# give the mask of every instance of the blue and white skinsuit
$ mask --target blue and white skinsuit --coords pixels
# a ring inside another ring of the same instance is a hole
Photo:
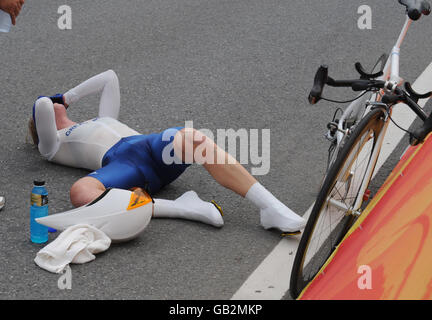
[[[181,128],[171,128],[159,133],[143,135],[123,124],[117,120],[120,107],[120,94],[118,78],[111,69],[85,81],[62,95],[67,105],[72,105],[82,98],[91,94],[101,94],[98,117],[57,131],[53,102],[47,97],[39,98],[34,105],[33,115],[39,139],[38,149],[42,155],[50,161],[63,165],[92,170],[90,176],[100,181],[107,189],[114,190],[120,196],[121,191],[137,187],[147,189],[151,195],[179,177],[189,165],[182,163],[174,154],[173,142],[175,135]],[[224,226],[219,207],[201,200],[195,192],[189,191],[174,201],[159,199],[155,199],[153,217],[181,218],[199,221],[218,227]],[[259,207],[263,227],[267,229],[276,227],[285,232],[297,231],[304,227],[306,221],[288,208],[259,183],[255,182],[250,188],[245,197]],[[165,163],[162,156],[167,153],[165,148],[170,148],[169,164]],[[127,237],[127,232],[123,232],[118,238]],[[59,229],[58,225],[47,225],[53,228]],[[61,216],[56,220],[60,221],[65,216]],[[50,215],[45,221],[52,220]],[[105,198],[107,205],[109,199]]]
[[[98,117],[57,131],[53,102],[50,98],[42,97],[35,102],[33,109],[33,116],[39,140],[38,147],[41,154],[50,161],[63,165],[91,170],[90,176],[97,179],[107,188],[107,192],[91,203],[79,208],[37,219],[39,223],[59,230],[63,230],[75,224],[90,224],[106,233],[112,240],[123,241],[137,236],[150,221],[150,217],[163,218],[180,218],[198,221],[218,227],[223,226],[223,220],[217,206],[211,203],[201,200],[194,191],[188,191],[175,200],[153,199],[154,204],[149,203],[135,209],[130,209],[131,200],[134,199],[130,189],[136,187],[147,189],[150,193],[154,193],[180,176],[189,165],[181,163],[175,156],[172,144],[175,134],[182,128],[171,128],[159,133],[143,135],[123,124],[117,120],[120,107],[120,94],[118,78],[111,69],[89,79],[62,95],[67,105],[75,104],[80,99],[91,94],[101,94]],[[162,152],[166,146],[170,148],[172,164],[166,164],[162,159]]]
[[[181,175],[189,165],[177,162],[166,165],[162,159],[162,150],[167,147],[172,149],[172,157],[174,152],[172,145],[175,135],[180,128],[171,128],[159,133],[143,135],[118,121],[120,105],[120,92],[118,79],[114,71],[109,70],[87,80],[64,94],[65,102],[70,106],[89,94],[101,94],[98,117],[61,130],[57,130],[53,104],[49,98],[41,98],[36,101],[33,112],[34,119],[39,139],[38,149],[43,156],[50,161],[67,166],[92,170],[89,176],[97,179],[107,188],[129,189],[133,187],[148,188],[149,193],[155,193]]]

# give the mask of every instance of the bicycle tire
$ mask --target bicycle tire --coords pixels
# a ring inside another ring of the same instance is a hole
[[[326,204],[329,196],[336,186],[339,177],[344,177],[351,168],[353,161],[357,161],[358,156],[370,139],[365,143],[362,139],[369,132],[373,133],[372,147],[369,153],[369,160],[376,146],[376,141],[384,126],[385,120],[385,113],[380,109],[374,109],[369,112],[356,126],[351,134],[347,139],[339,154],[327,173],[316,200],[305,228],[297,250],[292,270],[290,281],[290,292],[293,298],[297,298],[298,296],[306,286],[316,275],[336,248],[354,222],[356,217],[352,214],[344,215],[338,223],[337,230],[336,228],[329,233],[335,240],[333,244],[330,238],[329,252],[325,253],[323,257],[322,262],[315,266],[316,272],[311,272],[306,278],[304,273],[305,263],[305,259],[318,222]],[[360,149],[356,150],[356,145],[363,143]],[[357,152],[357,157],[351,158],[353,152]],[[353,201],[360,195],[357,193]],[[348,185],[351,187],[351,180]],[[352,171],[348,174],[352,176]],[[376,162],[373,165],[375,169]],[[369,177],[368,185],[371,178]],[[364,177],[359,178],[364,179]]]

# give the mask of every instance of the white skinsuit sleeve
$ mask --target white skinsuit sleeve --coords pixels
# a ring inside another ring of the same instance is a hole
[[[92,77],[65,93],[64,96],[65,102],[69,105],[88,95],[101,93],[101,96],[99,106],[99,117],[110,117],[116,119],[118,118],[120,106],[120,91],[118,78],[116,74],[113,70],[109,70]]]
[[[54,108],[52,101],[48,98],[44,97],[39,99],[35,103],[35,122],[39,141],[38,148],[41,154],[49,160],[51,159],[57,150],[60,144],[59,139],[57,132]]]

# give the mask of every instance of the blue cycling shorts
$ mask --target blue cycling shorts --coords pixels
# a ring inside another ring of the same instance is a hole
[[[170,157],[175,158],[172,144],[175,135],[182,127],[168,129],[160,133],[155,133],[147,135],[143,135],[131,136],[123,138],[110,149],[106,153],[103,158],[101,168],[88,175],[97,179],[107,188],[111,188],[130,189],[134,187],[146,188],[151,193],[155,193],[163,187],[178,178],[186,169],[190,164],[181,163],[178,159],[173,163],[167,164],[162,160],[162,154],[165,147],[170,148]]]

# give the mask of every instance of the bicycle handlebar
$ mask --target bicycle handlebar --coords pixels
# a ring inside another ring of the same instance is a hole
[[[366,79],[365,77],[368,76],[372,77],[379,74],[373,74],[373,75],[365,73],[366,72],[361,73],[361,79],[351,80],[335,80],[328,76],[328,65],[321,65],[318,69],[315,75],[314,80],[313,86],[310,92],[308,99],[310,104],[315,104],[322,99],[322,95],[324,88],[326,84],[333,87],[351,87],[355,91],[361,91],[373,89],[379,89],[384,88],[386,82],[377,80]],[[357,68],[362,65],[356,64]]]
[[[322,99],[322,94],[325,84],[334,87],[350,87],[354,91],[377,91],[384,88],[390,92],[383,96],[382,102],[388,105],[390,105],[402,102],[406,104],[424,121],[427,117],[423,110],[419,106],[417,103],[419,99],[423,99],[432,97],[432,91],[424,94],[420,94],[414,91],[408,82],[405,83],[405,90],[397,86],[395,83],[387,81],[371,79],[339,80],[335,80],[328,76],[328,66],[324,65],[320,66],[315,75],[313,87],[309,95],[309,101],[311,104],[315,104]]]

